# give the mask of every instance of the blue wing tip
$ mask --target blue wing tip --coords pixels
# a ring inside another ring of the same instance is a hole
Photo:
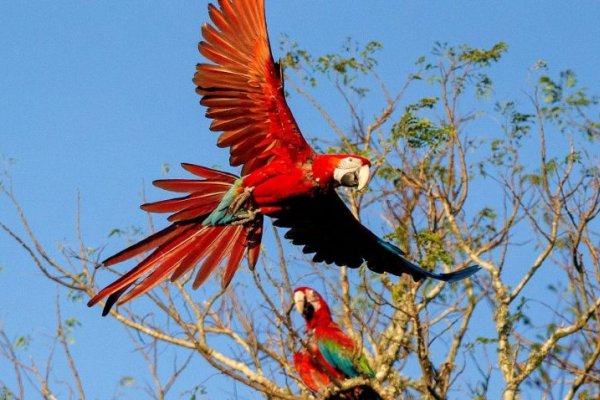
[[[435,278],[448,282],[455,282],[469,277],[474,274],[482,268],[478,265],[472,265],[460,270],[449,273],[441,274]]]
[[[378,243],[401,259],[404,269],[409,269],[404,271],[412,275],[415,280],[419,280],[427,277],[448,282],[455,282],[470,277],[482,268],[478,265],[472,265],[463,269],[449,273],[437,273],[428,271],[404,258],[403,256],[405,253],[395,245],[377,237]],[[387,271],[398,275],[400,274],[387,270]]]

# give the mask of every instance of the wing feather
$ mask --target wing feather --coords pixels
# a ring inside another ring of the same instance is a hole
[[[155,268],[150,274],[138,283],[135,287],[119,300],[120,305],[136,298],[157,286],[161,282],[175,270],[180,265],[184,255],[190,251],[198,240],[196,239],[204,233],[202,230],[196,230],[184,239],[175,244],[168,250],[156,257],[151,256],[147,265],[147,269]],[[133,282],[128,282],[127,286],[131,284]]]
[[[217,192],[213,192],[194,194],[188,196],[154,202],[150,203],[146,203],[140,206],[145,211],[157,213],[164,213],[178,211],[186,208],[191,205],[197,206],[203,204],[210,204],[214,205],[215,200],[218,202],[226,191],[221,188],[219,188]]]
[[[199,52],[213,64],[198,63],[194,81],[202,98],[200,103],[208,107],[206,117],[213,119],[210,129],[221,133],[218,143],[218,147],[230,147],[230,164],[243,165],[242,176],[263,166],[276,157],[284,157],[291,162],[300,162],[312,157],[313,151],[302,136],[286,101],[283,89],[283,80],[279,68],[273,60],[267,33],[263,0],[220,0],[218,9],[215,5],[209,4],[209,16],[212,23],[203,25],[202,30],[203,41],[199,44]]]
[[[189,227],[174,224],[153,234],[139,242],[108,258],[102,263],[105,266],[113,265],[136,256],[159,246],[177,236],[185,232]]]
[[[216,192],[220,190],[226,191],[230,188],[231,184],[227,182],[206,180],[176,179],[166,179],[162,180],[154,180],[153,185],[164,190],[175,192],[188,192],[186,193],[195,192],[201,190],[210,190]]]
[[[353,378],[362,375],[369,377],[374,377],[374,373],[362,351],[357,354],[356,346],[353,340],[349,336],[344,333],[338,325],[333,322],[325,326],[318,326],[314,332],[317,345],[321,353],[327,362],[333,367],[339,371],[343,372],[346,377]]]
[[[184,274],[194,267],[204,257],[205,257],[208,250],[208,245],[213,242],[220,232],[219,230],[213,229],[203,236],[183,259],[178,267],[174,271],[170,278],[171,282],[175,281]]]
[[[450,282],[466,278],[479,270],[479,266],[472,266],[449,273],[433,273],[404,258],[404,252],[394,245],[381,239],[359,222],[333,189],[325,193],[317,193],[312,197],[295,198],[287,202],[281,211],[272,215],[275,219],[273,225],[289,229],[284,236],[294,244],[303,246],[303,253],[314,254],[313,261],[357,268],[365,262],[368,268],[378,273],[387,272],[394,275],[409,274],[417,281],[427,277]]]
[[[246,248],[246,235],[242,235],[243,231],[239,229],[235,236],[231,241],[232,245],[231,247],[229,256],[222,279],[222,287],[227,287],[231,281],[233,277],[239,266],[241,260],[245,252]]]
[[[215,269],[219,266],[223,259],[227,256],[232,245],[232,239],[241,226],[236,227],[228,226],[224,226],[222,231],[208,247],[207,252],[208,255],[198,271],[192,286],[195,289],[202,285]]]
[[[238,179],[238,176],[206,167],[193,164],[185,163],[181,163],[182,168],[195,175],[209,180],[218,180],[223,182],[227,182],[231,183]]]
[[[188,196],[146,204],[141,207],[150,212],[175,212],[168,218],[175,223],[166,228],[129,247],[104,261],[104,266],[113,265],[152,250],[139,264],[103,289],[88,302],[89,307],[108,296],[102,315],[107,314],[115,303],[121,304],[146,293],[168,277],[173,281],[193,268],[203,259],[194,288],[204,281],[220,265],[223,260],[228,258],[222,282],[225,287],[231,280],[247,247],[249,263],[252,268],[256,261],[256,249],[260,247],[262,227],[262,216],[256,218],[253,222],[243,225],[217,226],[204,225],[203,221],[220,203],[225,195],[235,183],[237,176],[193,164],[181,164],[186,170],[205,179],[201,180],[179,179],[154,181],[156,186],[170,191],[189,193]]]

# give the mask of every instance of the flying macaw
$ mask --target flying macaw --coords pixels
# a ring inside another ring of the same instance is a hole
[[[202,262],[192,287],[199,287],[221,263],[227,260],[222,281],[223,288],[229,284],[243,256],[247,253],[250,269],[255,267],[259,253],[264,215],[272,217],[276,226],[290,228],[285,237],[303,248],[304,253],[314,253],[313,261],[358,268],[364,261],[371,270],[399,275],[407,273],[417,280],[427,277],[448,281],[463,279],[477,271],[476,266],[445,274],[429,272],[405,259],[399,248],[379,238],[358,222],[337,194],[335,188],[341,186],[363,189],[369,180],[370,161],[358,155],[316,153],[303,137],[286,102],[281,68],[273,60],[268,39],[265,17],[264,0],[219,0],[219,7],[209,3],[209,14],[212,24],[202,24],[203,41],[199,44],[200,53],[212,63],[198,64],[194,80],[203,105],[207,107],[206,116],[213,120],[210,129],[221,133],[216,145],[230,148],[230,165],[241,166],[241,177],[195,165],[183,164],[183,168],[204,179],[199,180],[183,179],[160,180],[153,183],[159,188],[189,194],[183,197],[142,205],[145,211],[174,213],[168,218],[171,225],[104,261],[102,265],[109,266],[153,250],[141,263],[98,293],[87,305],[93,305],[108,296],[103,314],[107,313],[117,300],[121,304],[146,292],[166,278],[176,279]]]
[[[374,378],[375,374],[364,355],[349,336],[333,321],[329,307],[320,294],[313,289],[306,287],[301,287],[294,290],[294,304],[297,310],[305,318],[307,334],[309,338],[308,344],[309,348],[301,350],[312,357],[312,365],[328,378],[332,377],[341,382],[340,376],[347,379],[359,377]],[[349,398],[364,400],[377,400],[381,398],[370,387],[360,387],[346,394]],[[309,385],[303,375],[308,375],[296,367],[300,377],[311,390],[315,391],[322,390],[321,384],[327,385],[331,383],[331,379],[325,382],[321,381],[315,390]],[[308,377],[321,376],[314,373]],[[293,361],[296,365],[296,354]]]

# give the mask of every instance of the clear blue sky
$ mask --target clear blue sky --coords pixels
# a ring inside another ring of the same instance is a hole
[[[37,1],[4,1],[0,3],[0,155],[17,160],[12,170],[14,189],[43,244],[54,250],[58,241],[73,244],[77,193],[82,197],[82,229],[86,243],[108,246],[107,254],[121,245],[106,237],[113,228],[145,224],[145,215],[138,210],[141,186],[161,176],[161,166],[167,162],[175,168],[182,161],[226,167],[227,153],[214,147],[216,137],[210,133],[191,80],[195,64],[201,60],[196,48],[200,35],[200,24],[207,20],[206,1]],[[487,47],[500,40],[509,43],[509,51],[493,74],[498,98],[513,98],[527,89],[527,69],[540,59],[547,61],[553,73],[572,67],[583,84],[599,94],[598,73],[600,69],[600,4],[596,1],[565,2],[561,1],[368,1],[267,0],[267,13],[271,39],[276,41],[283,32],[307,49],[318,53],[336,51],[348,35],[360,41],[377,40],[384,44],[379,69],[385,81],[402,83],[418,56],[428,53],[436,41]],[[19,247],[5,235],[0,233],[0,322],[9,333],[43,335],[54,330],[54,303],[57,289],[45,280]],[[80,304],[65,310],[65,317],[76,316],[84,324],[77,330],[74,354],[86,377],[96,382],[87,388],[94,397],[105,398],[113,393],[113,382],[125,373],[131,346],[121,327]],[[325,124],[314,125],[315,113],[297,97],[290,101],[300,126],[308,137],[319,135]],[[17,224],[11,205],[0,198],[0,221],[12,226]],[[318,100],[333,111],[340,99],[317,91]],[[113,364],[102,363],[107,370],[97,371],[95,365],[109,351]],[[216,398],[232,393],[233,389],[212,388],[210,393]],[[9,375],[7,362],[0,360],[0,377]],[[149,199],[161,198],[158,191],[148,190]],[[342,126],[346,126],[345,115],[337,115]],[[197,381],[187,381],[188,388]]]

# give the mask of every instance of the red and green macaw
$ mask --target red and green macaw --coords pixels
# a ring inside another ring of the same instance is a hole
[[[359,377],[374,378],[375,374],[364,355],[356,346],[355,342],[333,321],[329,307],[320,294],[313,289],[306,287],[301,287],[294,290],[294,304],[297,310],[305,319],[308,338],[308,349],[304,349],[294,355],[294,364],[300,377],[310,390],[316,392],[331,384],[333,378],[341,383],[341,380]],[[375,400],[380,398],[373,390],[367,387],[361,387],[346,393],[347,398],[366,400]],[[301,354],[298,358],[305,361],[302,363],[296,363],[297,354]],[[317,385],[311,386],[311,382],[308,378],[312,378]],[[323,380],[323,375],[327,378]]]
[[[223,287],[228,286],[244,254],[248,256],[250,269],[255,266],[259,252],[264,214],[273,218],[277,226],[289,228],[286,237],[302,247],[305,253],[315,253],[313,260],[356,268],[365,262],[371,270],[399,275],[407,273],[417,280],[427,277],[448,281],[462,279],[474,273],[479,267],[471,267],[447,274],[437,274],[425,270],[405,259],[401,250],[379,238],[357,221],[334,190],[341,185],[361,190],[368,183],[370,162],[364,157],[347,154],[318,154],[304,139],[286,102],[281,69],[273,60],[268,39],[265,17],[264,0],[219,0],[219,7],[209,3],[209,14],[212,24],[203,24],[199,52],[211,62],[198,65],[194,80],[203,105],[207,107],[206,116],[213,120],[210,129],[221,133],[217,142],[218,147],[230,147],[230,165],[241,166],[241,177],[190,164],[183,164],[183,168],[204,179],[176,179],[155,181],[155,185],[164,189],[188,194],[183,197],[142,205],[145,211],[174,213],[168,218],[172,225],[107,259],[103,264],[109,266],[153,250],[140,264],[98,293],[88,304],[92,306],[107,296],[104,315],[117,300],[123,303],[145,293],[166,278],[176,279],[202,262],[193,285],[197,288],[222,262],[226,261],[222,282]]]

